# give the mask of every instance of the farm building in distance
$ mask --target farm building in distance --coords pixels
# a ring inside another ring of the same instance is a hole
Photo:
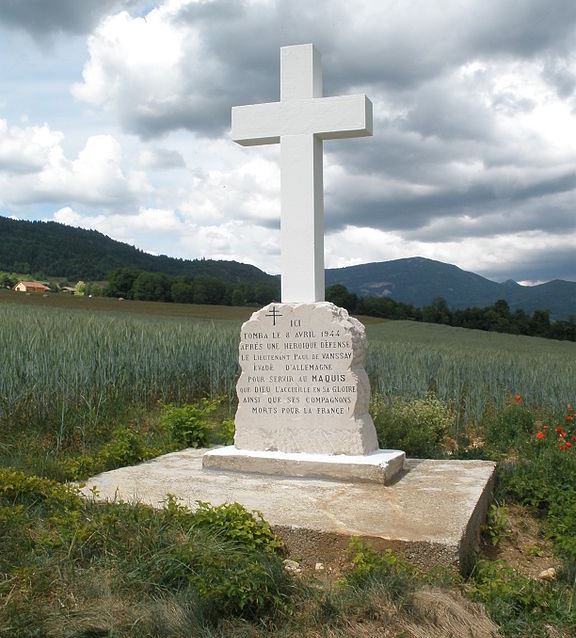
[[[19,281],[14,288],[15,291],[24,292],[36,292],[40,293],[49,292],[50,288],[40,282],[34,281]]]

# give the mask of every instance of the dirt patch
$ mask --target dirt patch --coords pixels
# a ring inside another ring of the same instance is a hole
[[[486,539],[482,549],[482,554],[491,560],[504,560],[513,568],[523,575],[536,579],[544,571],[550,568],[559,570],[562,562],[554,555],[552,543],[543,536],[540,523],[526,508],[519,505],[509,505],[506,509],[506,517],[504,533],[496,547],[492,546]]]

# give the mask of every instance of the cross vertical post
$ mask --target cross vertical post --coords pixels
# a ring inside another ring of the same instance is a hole
[[[372,104],[365,95],[322,97],[322,76],[320,55],[312,44],[281,47],[281,75],[280,102],[237,107],[232,108],[232,138],[241,145],[251,145],[281,143],[281,264],[282,302],[296,302],[313,303],[324,300],[324,215],[323,192],[323,140],[372,135]]]

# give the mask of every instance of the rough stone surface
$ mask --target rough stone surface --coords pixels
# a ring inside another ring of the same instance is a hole
[[[236,433],[234,443],[237,448],[247,450],[357,455],[372,454],[378,447],[376,432],[368,411],[370,388],[364,365],[366,342],[364,326],[344,309],[327,302],[309,304],[271,304],[254,313],[242,327],[239,350],[242,373],[237,384],[239,404],[236,416]]]
[[[408,460],[405,474],[392,485],[278,477],[202,470],[202,450],[191,449],[166,455],[139,465],[106,472],[88,480],[82,490],[88,498],[92,498],[91,488],[97,488],[99,499],[135,501],[161,507],[169,493],[179,497],[182,503],[193,507],[198,499],[215,505],[237,501],[250,510],[258,510],[283,537],[293,557],[312,566],[318,561],[328,565],[343,561],[351,536],[357,536],[379,548],[389,547],[403,553],[420,566],[449,565],[466,572],[470,567],[488,505],[495,465],[486,461],[458,461]]]
[[[398,450],[379,450],[369,455],[356,456],[344,455],[323,455],[303,453],[290,453],[240,450],[233,446],[207,451],[203,457],[203,468],[221,471],[249,472],[290,477],[298,477],[321,478],[354,482],[365,481],[389,484],[402,471],[405,460],[405,453]]]

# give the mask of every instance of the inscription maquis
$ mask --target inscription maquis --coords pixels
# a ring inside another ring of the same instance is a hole
[[[245,406],[254,415],[315,415],[345,414],[353,410],[357,391],[356,385],[350,380],[348,368],[353,355],[351,336],[339,327],[315,326],[305,319],[286,316],[287,312],[272,304],[263,316],[269,324],[264,328],[262,320],[255,325],[245,324],[241,333],[240,360],[245,373],[244,382],[238,384],[240,406]]]

